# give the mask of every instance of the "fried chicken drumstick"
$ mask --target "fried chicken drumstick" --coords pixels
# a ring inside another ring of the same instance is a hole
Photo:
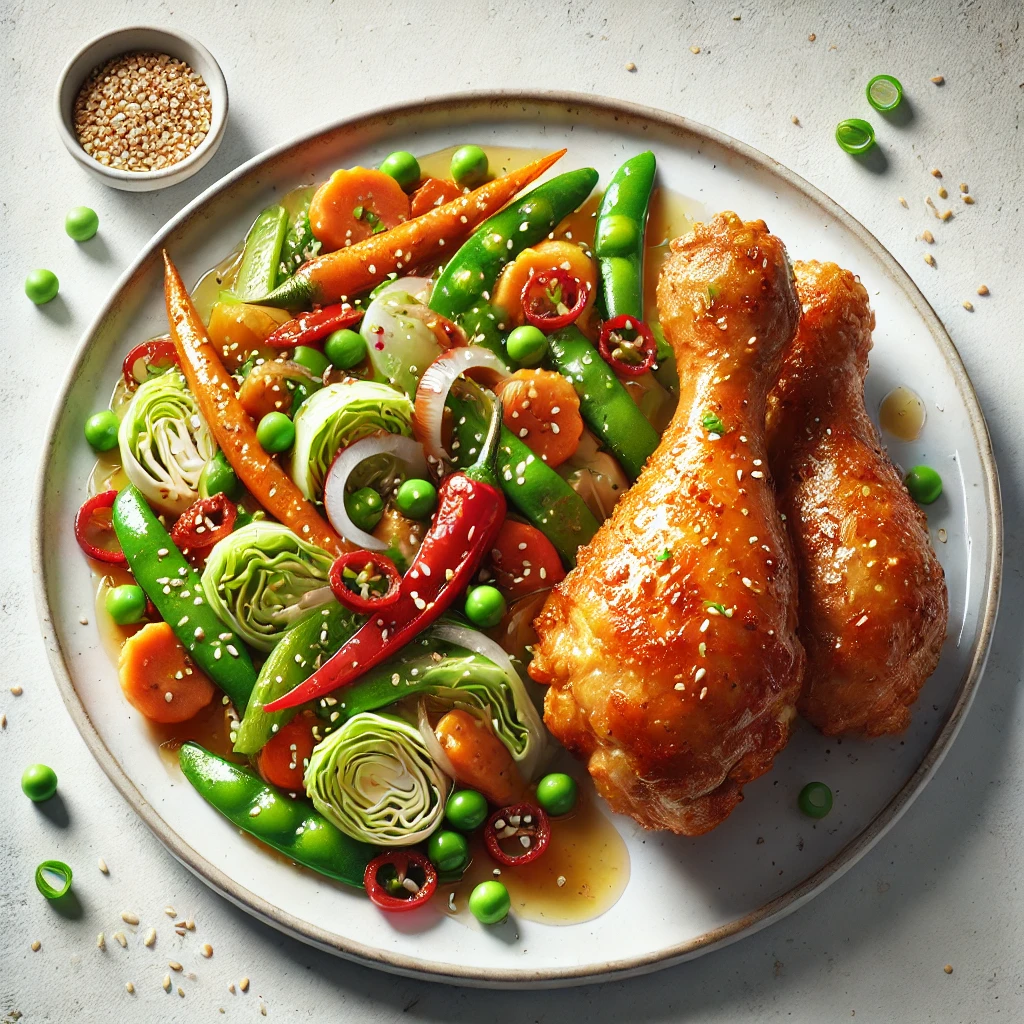
[[[769,399],[768,428],[770,462],[777,481],[779,508],[785,514],[795,549],[799,578],[800,635],[809,659],[799,711],[826,735],[856,732],[873,735],[902,731],[910,721],[910,706],[938,662],[946,630],[948,603],[943,572],[929,542],[925,517],[909,496],[864,407],[864,385],[874,319],[865,289],[853,274],[832,263],[796,263],[797,290],[803,311],[796,337],[786,353],[778,382]]]
[[[544,721],[570,751],[585,759],[599,791],[613,809],[630,815],[644,827],[697,836],[722,822],[742,798],[742,785],[766,772],[787,741],[802,680],[803,653],[796,636],[796,579],[769,478],[764,439],[766,397],[800,315],[784,246],[761,221],[747,223],[727,212],[674,241],[658,285],[660,322],[676,356],[683,388],[676,414],[642,474],[579,557],[577,568],[554,590],[536,624],[539,640],[529,672],[548,685]]]

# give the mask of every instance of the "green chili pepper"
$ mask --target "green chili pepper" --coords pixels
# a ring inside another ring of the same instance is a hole
[[[255,754],[268,742],[274,731],[292,718],[298,709],[294,708],[273,712],[264,712],[264,705],[283,695],[304,681],[354,633],[363,620],[334,601],[322,607],[314,609],[291,627],[272,649],[257,678],[241,721],[236,731],[234,750],[242,754]]]
[[[245,707],[256,678],[256,673],[244,643],[224,625],[207,604],[202,588],[199,573],[187,562],[136,487],[131,484],[117,494],[112,510],[112,521],[116,535],[135,578],[202,671],[224,691],[236,707]]]
[[[574,325],[549,335],[549,363],[572,383],[580,399],[580,412],[591,429],[612,452],[630,479],[635,480],[649,457],[659,445],[659,436],[640,411],[625,388],[596,350]]]
[[[631,158],[618,169],[605,192],[597,212],[594,249],[598,262],[605,315],[609,319],[624,314],[643,320],[643,293],[642,284],[644,237],[649,205],[656,171],[656,160],[653,152],[647,151]]]
[[[292,800],[266,784],[252,771],[216,756],[195,743],[187,742],[179,750],[179,763],[186,778],[207,802],[236,826],[302,865],[318,873],[356,887],[362,888],[364,871],[374,852],[372,847],[348,837],[304,801]]]
[[[507,428],[503,428],[498,453],[499,482],[507,498],[526,519],[543,532],[553,544],[567,567],[575,566],[577,548],[590,541],[600,525],[582,499],[557,472],[535,456],[526,445]],[[458,447],[453,454],[458,465],[467,465],[472,462],[485,434],[487,422],[478,404],[469,398],[459,396],[451,392],[446,403],[452,412]],[[605,366],[595,351],[595,358]]]
[[[484,222],[456,253],[441,273],[431,295],[430,308],[452,320],[487,298],[502,268],[522,251],[544,239],[562,219],[578,208],[590,194],[599,178],[594,168],[583,168],[562,174],[541,185]]]
[[[263,211],[252,226],[245,240],[241,261],[233,289],[235,295],[244,302],[265,295],[274,288],[277,280],[279,263],[288,223],[288,214],[282,206],[274,205]]]

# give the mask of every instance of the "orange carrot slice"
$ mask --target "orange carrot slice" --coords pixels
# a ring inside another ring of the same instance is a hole
[[[133,707],[151,721],[167,724],[185,722],[211,703],[216,691],[214,685],[194,664],[168,622],[148,623],[124,642],[119,657],[119,681],[125,697]]]
[[[482,793],[492,804],[502,807],[527,799],[527,789],[510,752],[488,727],[467,711],[456,709],[444,715],[435,728],[435,735],[451,763],[459,783]]]
[[[329,252],[351,245],[385,229],[393,228],[410,217],[410,200],[394,178],[378,170],[357,167],[337,170],[315,193],[309,206],[309,219],[313,234],[322,244],[324,252]]]
[[[412,216],[417,217],[428,212],[434,208],[457,199],[462,194],[462,190],[453,181],[431,177],[424,180],[413,193],[411,197],[411,210]]]
[[[497,585],[511,602],[542,589],[552,587],[566,577],[558,552],[548,538],[534,526],[512,519],[506,519],[492,547],[490,561]]]
[[[256,766],[263,779],[270,784],[291,792],[302,791],[305,767],[316,743],[312,729],[318,718],[311,713],[305,712],[294,718],[279,729],[260,751],[257,757]]]
[[[492,298],[492,304],[504,312],[506,324],[510,327],[525,323],[522,302],[523,290],[532,274],[557,269],[563,269],[588,287],[588,298],[576,325],[581,327],[588,322],[597,294],[597,273],[594,261],[576,244],[563,240],[546,240],[521,252],[518,257],[504,268],[496,284]]]
[[[505,424],[532,452],[552,467],[560,465],[576,452],[583,430],[583,421],[579,409],[579,399],[573,386],[567,379],[557,372],[539,369],[520,369],[498,384],[497,393],[502,397]]]

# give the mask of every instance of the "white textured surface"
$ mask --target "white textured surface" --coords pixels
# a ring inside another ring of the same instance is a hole
[[[8,471],[0,524],[6,572],[0,586],[3,646],[0,799],[7,819],[0,846],[0,1013],[19,1009],[27,1020],[167,1020],[258,1018],[260,998],[272,1019],[555,1021],[582,1011],[596,1021],[648,1020],[928,1020],[1016,1019],[1024,1013],[1022,902],[1018,880],[1024,866],[1020,696],[1024,454],[1019,442],[1024,303],[1010,245],[1022,228],[1024,66],[1019,3],[840,4],[588,4],[541,5],[292,3],[180,3],[5,6],[4,108],[0,149],[6,238],[0,257],[9,299],[0,315],[9,365],[0,393]],[[1007,552],[1002,618],[979,697],[952,752],[931,785],[885,841],[830,890],[782,923],[724,951],[646,979],[562,993],[488,994],[404,981],[348,965],[277,936],[210,893],[170,858],[127,808],[88,755],[57,697],[35,624],[27,525],[33,480],[54,387],[78,336],[120,271],[155,228],[213,180],[251,155],[316,124],[384,102],[477,87],[569,88],[618,96],[680,112],[751,143],[810,179],[857,216],[908,266],[959,346],[988,415],[1002,474]],[[182,27],[211,47],[227,75],[233,106],[223,146],[209,166],[184,185],[144,197],[116,194],[91,181],[64,153],[50,122],[50,96],[59,64],[89,36],[105,28],[148,21]],[[886,165],[862,168],[835,149],[830,129],[841,116],[869,116],[862,83],[878,70],[901,78],[916,116],[899,129],[873,115]],[[30,879],[34,864],[47,855],[73,863],[82,916],[63,920],[39,897]],[[61,776],[63,805],[35,808],[17,790],[22,766],[46,760]],[[37,311],[20,293],[24,274],[34,266],[50,266],[62,279],[61,298]],[[79,247],[62,233],[66,208],[89,204],[101,214],[100,237]],[[924,213],[932,166],[942,167],[956,218],[942,225]],[[170,957],[185,963],[184,1000],[159,988]],[[182,943],[161,910],[168,901],[198,924]],[[936,234],[936,269],[925,266],[915,235],[927,226]],[[967,181],[978,203],[969,209],[955,199],[957,182]],[[253,979],[248,995],[230,995],[226,985],[246,974]],[[150,922],[161,932],[155,950],[144,949],[141,938]],[[137,935],[117,915],[129,907],[143,919]],[[120,926],[129,937],[124,950],[111,937]],[[987,300],[973,294],[982,280],[993,291]],[[94,948],[99,930],[107,932],[107,952]],[[101,854],[111,867],[107,878],[94,867]],[[210,961],[198,953],[204,940],[215,946]]]

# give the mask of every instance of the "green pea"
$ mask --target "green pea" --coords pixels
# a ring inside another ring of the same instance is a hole
[[[377,525],[382,517],[384,509],[384,504],[380,494],[372,488],[365,487],[345,496],[345,507],[350,519],[357,528],[366,532],[371,532]]]
[[[52,798],[56,792],[58,784],[57,774],[49,766],[42,764],[31,764],[24,770],[21,781],[21,787],[26,796],[34,802],[42,802]]]
[[[317,349],[307,346],[297,346],[294,350],[291,360],[308,369],[313,376],[321,378],[331,365],[329,359]]]
[[[522,366],[531,367],[539,364],[547,353],[548,345],[547,338],[540,329],[532,325],[523,325],[515,328],[509,335],[506,344],[509,357]]]
[[[395,151],[386,158],[379,167],[381,171],[395,179],[402,189],[407,192],[413,190],[420,181],[421,175],[419,163],[414,155],[406,151]]]
[[[437,506],[437,490],[429,480],[411,478],[404,481],[395,494],[395,507],[404,515],[411,519],[424,520],[429,518]]]
[[[278,411],[273,411],[263,416],[257,427],[257,440],[267,453],[278,453],[283,452],[290,448],[294,442],[295,436],[295,430],[294,425],[289,417]]]
[[[24,288],[26,296],[35,304],[40,305],[50,302],[59,292],[59,281],[54,273],[46,269],[37,269],[30,272],[26,278]]]
[[[918,465],[910,469],[905,478],[904,482],[912,498],[920,504],[931,504],[941,496],[943,487],[941,478],[938,472],[926,465]]]
[[[624,256],[632,254],[636,245],[638,233],[638,225],[633,218],[620,214],[614,214],[601,218],[593,251],[600,257]]]
[[[140,622],[145,617],[146,609],[146,596],[141,587],[131,584],[126,584],[112,588],[106,592],[105,603],[106,611],[117,625],[127,625]]]
[[[501,923],[506,919],[511,908],[511,900],[507,889],[501,882],[489,880],[480,883],[474,888],[469,897],[469,908],[474,917],[482,923],[488,925]]]
[[[451,159],[450,171],[452,179],[461,186],[475,187],[481,184],[488,178],[488,159],[486,153],[477,145],[465,145],[456,150]]]
[[[465,603],[465,614],[474,625],[487,629],[496,626],[506,613],[506,602],[500,591],[495,587],[488,585],[481,585],[472,589],[467,596]]]
[[[548,813],[554,816],[566,815],[575,807],[578,797],[578,787],[576,781],[569,775],[562,773],[552,773],[543,777],[538,784],[536,794],[536,800],[539,806]]]
[[[434,833],[428,841],[427,854],[432,863],[442,872],[447,873],[461,871],[469,862],[469,848],[467,840],[461,833],[447,830],[442,830]]]
[[[206,498],[222,493],[232,500],[237,500],[241,496],[242,486],[236,474],[222,451],[218,452],[205,464],[199,478],[198,489],[201,497]]]
[[[325,342],[324,353],[333,365],[339,369],[350,369],[364,360],[366,356],[366,342],[360,334],[350,329],[340,329],[329,335]]]
[[[99,452],[109,451],[118,445],[118,439],[119,421],[117,415],[109,409],[92,414],[85,422],[84,431],[86,439],[92,448]]]
[[[833,793],[826,784],[819,782],[811,782],[804,786],[799,795],[798,802],[801,811],[807,816],[819,819],[825,817],[833,807]]]
[[[85,206],[80,206],[72,209],[66,214],[65,225],[66,232],[74,241],[83,242],[89,240],[97,233],[99,222],[98,216],[94,210]]]
[[[450,795],[446,804],[445,815],[448,822],[451,826],[462,831],[469,832],[473,831],[480,827],[486,819],[488,814],[488,804],[486,798],[479,792],[472,790],[457,790]]]

